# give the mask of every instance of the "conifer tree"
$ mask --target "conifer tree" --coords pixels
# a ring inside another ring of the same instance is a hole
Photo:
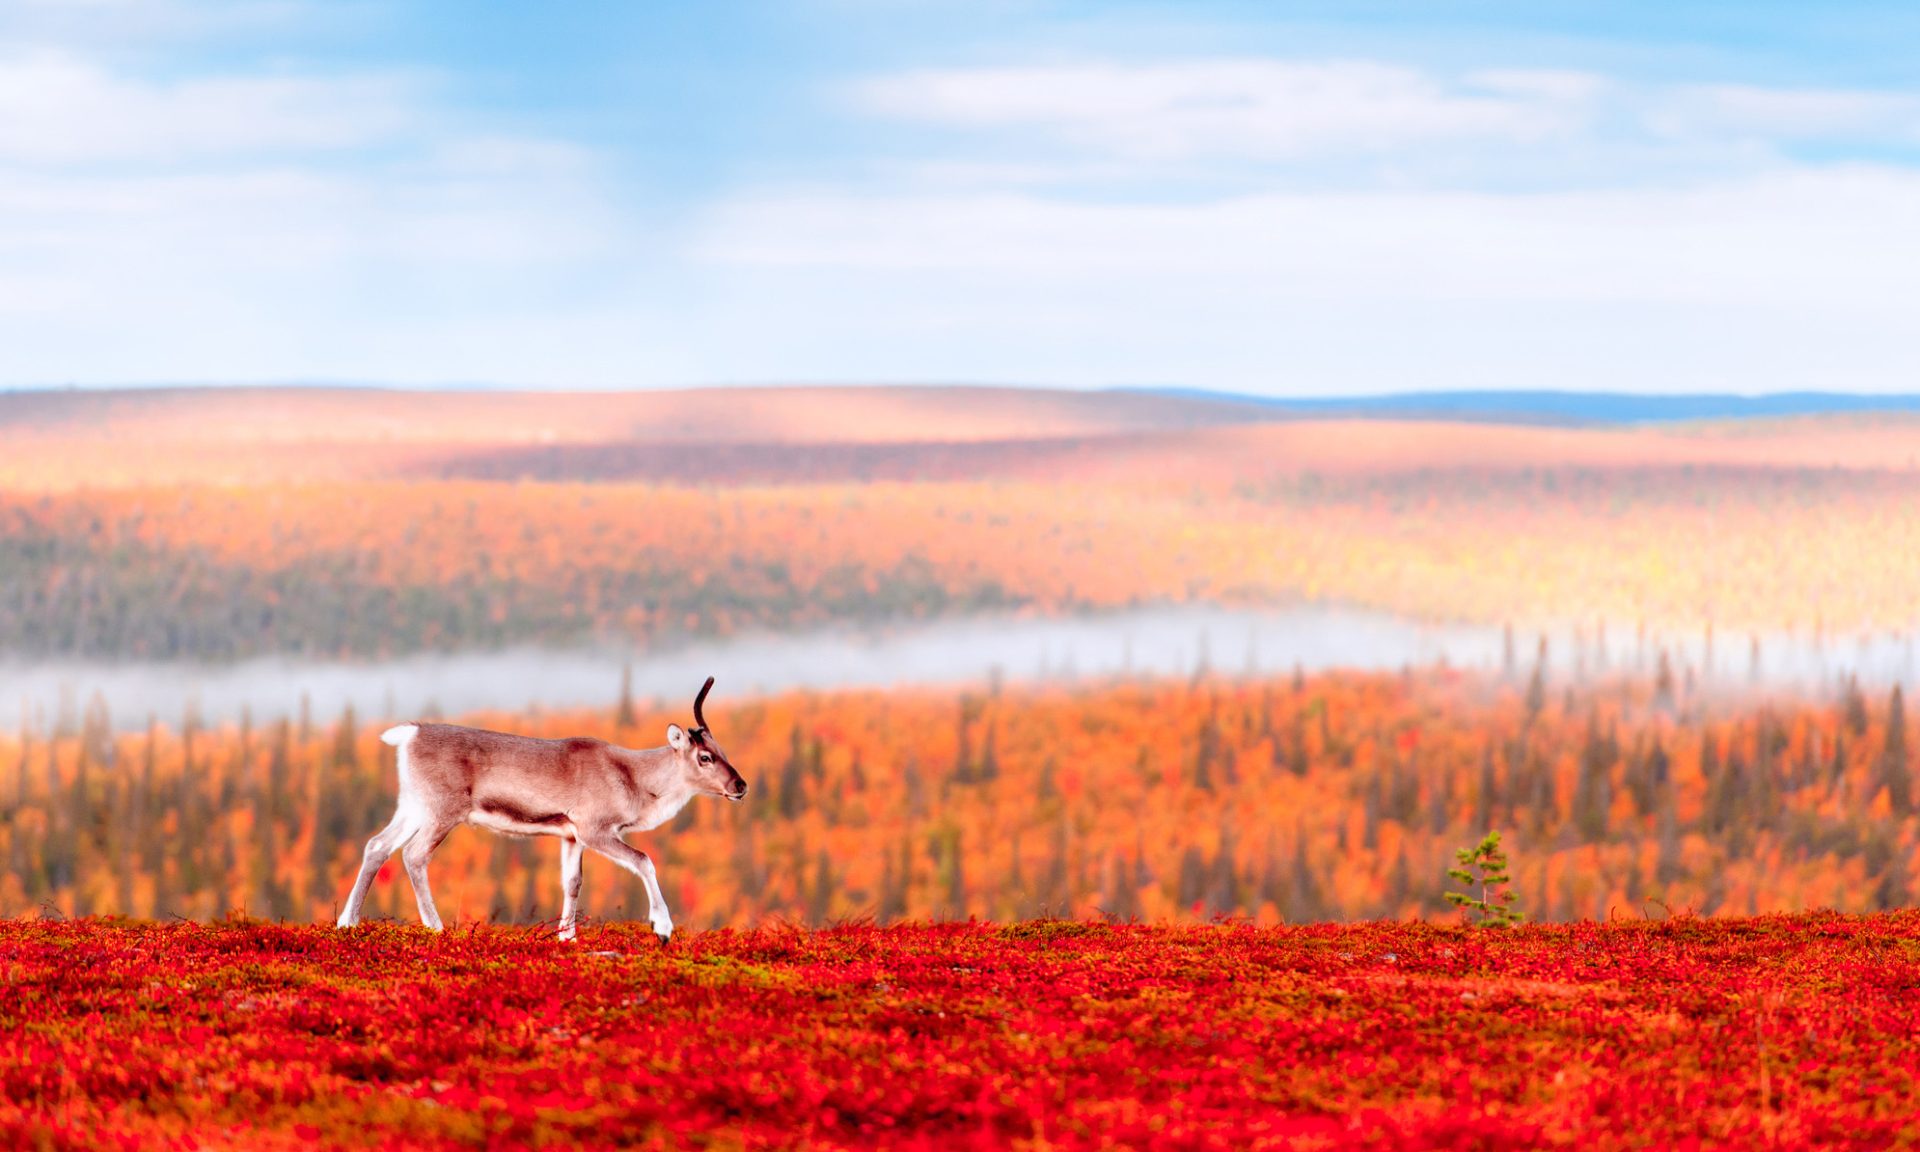
[[[1308,852],[1305,825],[1296,825],[1293,857],[1290,869],[1290,884],[1287,903],[1283,909],[1284,916],[1290,923],[1304,923],[1318,921],[1326,912],[1325,903]]]
[[[1906,726],[1902,688],[1897,683],[1892,690],[1889,703],[1889,713],[1880,764],[1879,781],[1887,789],[1893,812],[1897,815],[1907,815],[1913,811],[1911,779],[1906,746]]]
[[[1531,728],[1543,710],[1546,700],[1546,668],[1548,653],[1548,646],[1546,638],[1541,636],[1535,665],[1530,678],[1525,699],[1526,718],[1527,726]]]
[[[1451,891],[1444,893],[1448,902],[1462,909],[1472,923],[1501,928],[1516,923],[1522,918],[1512,906],[1516,898],[1512,890],[1507,860],[1497,831],[1491,831],[1475,847],[1459,849],[1455,854],[1456,866],[1447,870],[1448,877],[1466,886],[1467,893]]]
[[[808,923],[816,926],[825,924],[829,917],[836,883],[828,854],[823,846],[817,853],[806,913]]]
[[[622,731],[633,728],[637,722],[632,695],[632,665],[630,660],[623,663],[618,695],[615,708],[614,720],[615,728]]]

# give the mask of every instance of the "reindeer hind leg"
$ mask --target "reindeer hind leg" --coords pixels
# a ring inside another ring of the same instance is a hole
[[[388,825],[368,840],[364,850],[362,863],[349,897],[337,921],[337,928],[351,928],[359,923],[364,902],[378,871],[407,838],[410,831],[408,806],[403,802],[397,809]]]
[[[415,893],[418,911],[423,925],[437,932],[443,930],[443,924],[434,902],[427,873],[427,864],[432,854],[444,839],[461,821],[441,819],[414,832],[401,850],[402,860]]]

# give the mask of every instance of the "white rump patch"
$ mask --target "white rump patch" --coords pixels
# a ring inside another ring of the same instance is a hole
[[[398,780],[399,813],[407,817],[409,828],[415,830],[429,821],[430,815],[412,791],[410,779],[410,743],[419,731],[418,724],[402,724],[382,732],[381,741],[396,748],[396,768]]]

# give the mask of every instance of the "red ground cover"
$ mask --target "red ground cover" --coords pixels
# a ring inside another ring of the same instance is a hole
[[[374,924],[355,931],[252,923],[150,925],[107,920],[0,923],[0,1145],[36,1147],[449,1147],[478,1146],[1151,1148],[1886,1146],[1919,1140],[1920,913],[1534,926],[1506,932],[1399,923],[1274,928],[1125,926],[1054,921],[687,933],[663,951],[643,926],[602,926],[563,946],[541,930],[483,927],[432,936],[416,928]]]

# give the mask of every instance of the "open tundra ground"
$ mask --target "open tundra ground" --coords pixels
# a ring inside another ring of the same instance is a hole
[[[6,922],[0,934],[0,1144],[48,1147],[461,1147],[466,1146],[1215,1148],[1829,1146],[1879,1149],[1920,1139],[1914,1031],[1920,1020],[1920,913],[1615,922],[1484,930],[1430,924],[1141,926],[1065,921],[702,931],[657,947],[645,925],[604,925],[563,946],[540,928],[472,927],[434,936],[416,928],[373,924],[351,932],[250,922],[149,924],[110,920]]]

